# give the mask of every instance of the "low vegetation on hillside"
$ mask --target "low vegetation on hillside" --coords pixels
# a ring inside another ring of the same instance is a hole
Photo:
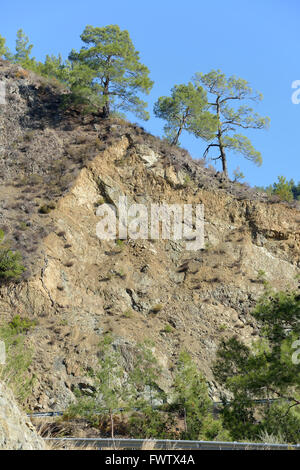
[[[187,352],[182,351],[173,372],[172,393],[167,397],[157,384],[161,370],[153,354],[149,344],[139,345],[130,371],[126,372],[123,367],[120,351],[113,344],[113,338],[108,334],[100,344],[99,361],[99,371],[90,371],[90,375],[95,379],[95,386],[86,391],[77,390],[77,403],[71,405],[64,418],[66,420],[82,417],[88,420],[91,425],[114,437],[116,433],[137,438],[246,441],[258,442],[266,436],[273,441],[291,443],[299,443],[300,409],[300,344],[299,340],[300,296],[296,291],[274,292],[266,282],[266,290],[253,313],[260,326],[260,338],[251,347],[247,346],[236,337],[221,341],[214,367],[215,378],[226,390],[221,403],[215,406],[210,399],[206,382]]]

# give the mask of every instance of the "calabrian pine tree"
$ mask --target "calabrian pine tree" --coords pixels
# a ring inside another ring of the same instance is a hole
[[[191,82],[186,85],[183,84],[174,86],[171,91],[171,96],[163,96],[158,99],[154,106],[154,114],[159,118],[168,121],[164,128],[165,134],[171,144],[177,145],[181,134],[184,130],[196,136],[206,139],[211,139],[216,131],[216,119],[207,109],[208,105],[206,92],[202,87],[196,86]]]
[[[227,78],[220,70],[214,71],[214,70],[207,74],[197,73],[194,78],[194,82],[197,86],[202,85],[209,93],[209,107],[216,117],[217,121],[217,130],[213,137],[205,140],[209,143],[204,154],[205,157],[212,148],[217,148],[218,154],[211,160],[221,160],[224,175],[228,178],[227,153],[230,150],[243,155],[247,159],[258,165],[262,165],[262,157],[260,152],[256,151],[247,137],[237,132],[238,129],[246,130],[249,129],[264,129],[269,127],[269,117],[262,117],[255,113],[253,109],[246,104],[241,105],[238,107],[231,107],[229,103],[237,103],[248,100],[255,101],[253,102],[262,100],[262,95],[254,92],[247,81],[233,76]]]
[[[87,76],[87,82],[93,92],[98,98],[103,118],[107,118],[113,109],[119,109],[132,112],[142,119],[148,119],[149,116],[145,109],[147,104],[139,98],[138,93],[149,93],[153,85],[149,77],[149,71],[147,67],[140,62],[139,54],[136,50],[130,38],[128,31],[122,31],[116,24],[104,27],[97,27],[87,26],[81,36],[81,38],[85,45],[78,53],[74,49],[70,54],[69,58],[72,64],[76,64],[81,66],[81,80],[85,80],[85,73]],[[75,79],[74,87],[78,86]]]

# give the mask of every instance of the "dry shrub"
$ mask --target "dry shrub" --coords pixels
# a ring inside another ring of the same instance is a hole
[[[26,70],[22,69],[15,72],[15,78],[20,79],[25,79],[29,77],[30,75],[30,73]]]

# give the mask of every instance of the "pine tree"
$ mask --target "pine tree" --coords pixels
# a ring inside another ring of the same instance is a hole
[[[278,178],[278,182],[273,183],[273,188],[272,193],[276,195],[282,200],[290,202],[294,199],[293,190],[294,183],[291,179],[291,181],[287,181],[287,179],[283,176],[279,176]]]
[[[22,29],[17,30],[16,48],[16,52],[14,56],[14,61],[18,63],[23,67],[28,69],[32,67],[35,63],[35,59],[30,57],[33,48],[33,44],[29,44],[29,40],[28,36],[26,36]]]
[[[68,83],[70,72],[70,62],[64,62],[60,53],[57,57],[54,55],[47,55],[44,63],[40,67],[40,73],[45,76],[55,78],[61,81],[61,82]]]
[[[197,137],[201,137],[207,139],[212,138],[216,130],[216,119],[211,113],[207,111],[207,98],[206,93],[202,87],[193,85],[191,82],[186,85],[176,85],[172,88],[170,97],[163,96],[158,99],[154,106],[154,113],[158,118],[165,119],[167,123],[164,128],[167,139],[174,145],[178,145],[180,136],[183,130],[195,135]]]
[[[228,178],[227,153],[230,150],[242,154],[247,159],[261,166],[262,158],[260,152],[256,151],[247,137],[238,133],[234,133],[238,129],[266,129],[269,125],[269,118],[259,116],[252,108],[247,105],[242,105],[237,108],[228,106],[230,102],[238,102],[246,100],[259,101],[262,99],[262,95],[254,92],[247,81],[233,76],[227,78],[220,70],[214,71],[214,70],[207,74],[197,73],[194,78],[195,85],[203,85],[205,89],[209,92],[211,99],[209,106],[216,117],[217,121],[217,131],[212,139],[204,139],[209,143],[204,154],[205,157],[212,148],[217,148],[220,154],[212,159],[215,160],[221,160],[224,175]]]
[[[294,199],[296,200],[300,200],[300,183],[299,181],[297,185],[295,185],[297,184],[293,182],[292,190]]]
[[[122,364],[120,351],[113,347],[113,337],[108,334],[104,336],[99,345],[99,368],[95,371],[90,371],[90,375],[94,382],[94,392],[92,396],[87,396],[79,391],[76,391],[78,398],[77,402],[69,407],[68,413],[74,416],[80,415],[91,420],[98,414],[109,416],[111,427],[111,438],[114,438],[114,416],[118,411],[119,408],[125,407],[128,402],[128,387],[126,387],[126,382],[125,371],[121,364]]]
[[[118,25],[111,25],[101,28],[97,27],[87,26],[81,36],[82,41],[86,44],[79,52],[72,50],[69,57],[72,64],[79,64],[81,67],[81,77],[89,86],[94,95],[98,97],[102,115],[105,118],[109,117],[112,109],[119,109],[132,112],[142,119],[148,119],[149,116],[145,109],[146,103],[138,97],[138,93],[149,93],[153,85],[149,77],[149,71],[147,67],[140,62],[139,54],[135,49],[127,30],[121,31]],[[75,79],[74,88],[79,87]]]
[[[242,343],[236,336],[222,342],[217,353],[217,360],[213,369],[215,376],[219,383],[231,393],[232,397],[229,401],[225,399],[221,412],[226,426],[230,431],[233,439],[257,439],[261,431],[266,431],[270,434],[281,434],[287,442],[299,442],[300,416],[300,367],[299,362],[300,308],[300,297],[298,292],[289,291],[285,292],[274,292],[267,284],[265,293],[252,314],[261,326],[260,334],[261,338],[250,347]],[[267,399],[278,399],[274,403],[270,403]],[[262,400],[258,404],[255,400]]]
[[[0,58],[2,58],[9,59],[10,55],[9,49],[6,46],[6,39],[0,35]]]
[[[175,400],[174,404],[182,410],[184,414],[185,430],[183,434],[183,439],[202,440],[212,440],[216,439],[223,440],[228,440],[229,435],[223,428],[222,421],[213,419],[212,408],[213,404],[208,394],[208,388],[204,377],[193,362],[191,357],[186,351],[182,351],[179,356],[178,364],[174,381]]]

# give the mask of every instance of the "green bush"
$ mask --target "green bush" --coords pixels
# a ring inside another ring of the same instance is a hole
[[[122,357],[119,348],[114,346],[112,336],[106,335],[102,341],[99,353],[100,369],[89,374],[94,380],[94,385],[89,391],[75,390],[77,401],[71,405],[65,414],[65,419],[72,419],[80,416],[85,418],[91,425],[99,428],[99,423],[106,420],[109,424],[105,432],[114,435],[114,427],[133,438],[172,439],[176,438],[212,440],[229,440],[229,433],[224,429],[222,420],[213,418],[212,409],[212,402],[208,395],[207,383],[187,353],[181,353],[179,359],[173,384],[174,398],[171,404],[167,402],[167,396],[158,384],[162,371],[152,351],[154,345],[149,341],[136,345],[130,369],[126,372],[122,364]],[[185,431],[177,430],[178,422],[185,420]],[[115,419],[116,415],[121,415],[120,408],[125,412],[125,416]],[[123,428],[119,427],[121,421]]]
[[[17,314],[9,324],[9,327],[17,334],[21,333],[25,333],[28,331],[37,324],[35,320],[30,320],[27,318],[22,318],[18,315]]]
[[[170,439],[175,438],[175,432],[171,430],[174,429],[175,419],[171,414],[162,412],[162,411],[152,408],[149,404],[145,405],[141,412],[135,412],[130,416],[129,421],[129,432],[130,436],[134,438],[151,439]]]
[[[0,230],[0,281],[7,281],[9,280],[18,279],[25,270],[25,268],[22,263],[22,258],[20,253],[12,251],[8,242],[5,242],[4,236],[4,232]]]

